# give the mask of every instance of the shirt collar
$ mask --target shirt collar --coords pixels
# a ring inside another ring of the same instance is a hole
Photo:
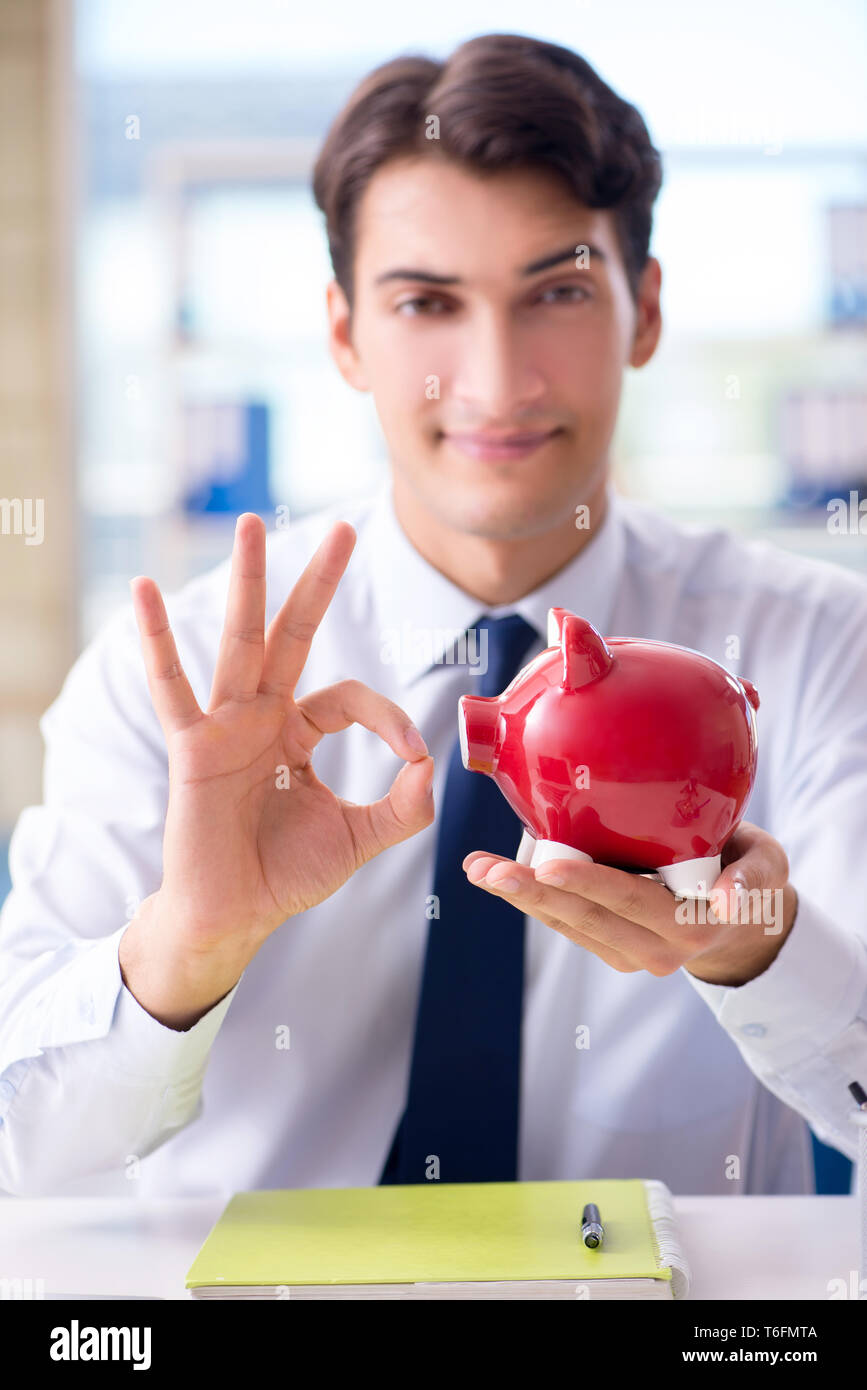
[[[461,590],[422,557],[407,538],[395,515],[391,481],[386,482],[373,501],[366,538],[374,608],[379,629],[376,635],[385,658],[395,666],[400,685],[408,686],[452,649],[457,639],[485,612],[494,617],[517,612],[535,627],[540,635],[539,649],[546,647],[548,609],[557,606],[569,609],[592,623],[605,636],[612,615],[625,552],[624,517],[618,496],[610,479],[606,487],[606,513],[599,528],[575,558],[540,587],[512,603],[488,608],[478,599]]]

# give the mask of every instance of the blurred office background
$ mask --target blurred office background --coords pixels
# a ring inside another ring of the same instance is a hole
[[[0,844],[23,806],[40,798],[39,715],[53,699],[74,656],[127,595],[128,577],[146,571],[168,590],[227,555],[237,512],[255,509],[270,524],[367,490],[385,475],[386,459],[371,400],[346,388],[326,353],[324,290],[330,271],[322,227],[308,186],[312,160],[331,118],[365,70],[403,50],[442,56],[473,33],[513,30],[571,45],[642,112],[665,164],[652,248],[663,264],[664,335],[654,362],[627,377],[614,450],[618,486],[682,517],[716,520],[867,574],[867,269],[867,14],[860,0],[826,0],[819,17],[806,0],[733,0],[722,9],[678,0],[540,0],[531,10],[517,0],[449,0],[408,10],[396,0],[305,7],[262,0],[0,0],[0,451],[4,498],[45,498],[44,542],[28,546],[10,511],[0,541],[2,639]],[[847,502],[846,528],[829,529],[828,501]]]

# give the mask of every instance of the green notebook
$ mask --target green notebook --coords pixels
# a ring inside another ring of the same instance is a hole
[[[321,1188],[243,1192],[232,1197],[186,1275],[186,1285],[196,1297],[468,1297],[475,1296],[600,1297],[685,1297],[690,1274],[677,1239],[670,1193],[662,1182],[637,1179],[467,1184],[390,1185],[347,1189]],[[604,1230],[602,1247],[586,1249],[580,1238],[581,1213],[586,1202],[598,1205]]]

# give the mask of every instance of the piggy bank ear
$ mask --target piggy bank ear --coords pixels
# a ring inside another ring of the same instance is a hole
[[[560,646],[561,633],[563,621],[568,612],[564,608],[553,608],[548,609],[547,632],[547,646],[554,647]]]
[[[758,711],[760,703],[758,692],[754,684],[750,681],[743,677],[738,677],[739,682],[743,688],[748,699],[754,710]]]
[[[597,679],[606,673],[613,663],[614,659],[603,638],[592,625],[584,619],[562,608],[551,608],[548,617],[548,641],[550,646],[559,646],[562,654],[562,688],[569,690],[577,689]]]

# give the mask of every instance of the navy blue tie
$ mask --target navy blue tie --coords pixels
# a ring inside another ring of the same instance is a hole
[[[478,849],[515,858],[520,832],[518,820],[492,778],[465,770],[457,738],[449,762],[439,821],[433,889],[440,914],[430,920],[417,1015],[407,1101],[380,1183],[420,1183],[435,1177],[445,1182],[515,1181],[517,1177],[519,1104],[524,952],[524,917],[511,904],[470,883],[461,865],[468,852]],[[484,653],[482,632],[487,631],[487,671],[467,684],[474,694],[499,695],[518,671],[538,632],[518,614],[498,619],[482,618],[475,626],[478,654]]]

